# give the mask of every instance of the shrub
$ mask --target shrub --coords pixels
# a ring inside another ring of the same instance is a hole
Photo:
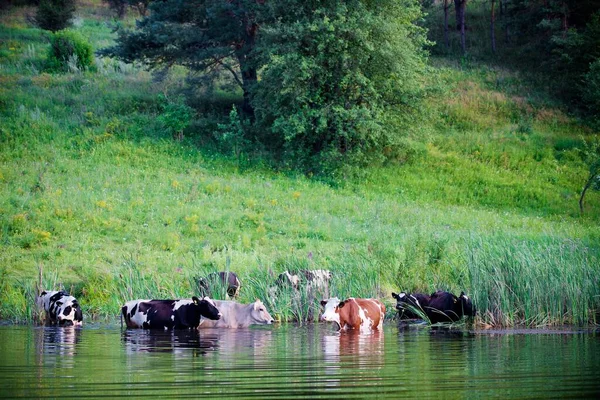
[[[160,99],[163,101],[162,114],[158,117],[158,121],[170,132],[174,139],[181,140],[183,139],[183,130],[188,127],[193,116],[193,109],[185,104],[182,99],[178,99],[175,101],[170,101],[164,96]]]
[[[35,21],[40,28],[54,32],[67,28],[70,24],[72,18],[76,8],[75,4],[75,0],[41,0],[35,17]]]
[[[47,69],[55,71],[67,71],[70,69],[81,69],[90,68],[93,64],[93,52],[91,44],[85,38],[75,31],[69,30],[64,30],[54,34],[52,38],[47,61]]]

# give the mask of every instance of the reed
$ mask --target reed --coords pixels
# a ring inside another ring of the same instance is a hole
[[[469,273],[470,286],[473,290],[473,298],[482,314],[480,318],[494,325],[510,326],[515,325],[540,326],[560,324],[584,324],[590,322],[598,323],[596,312],[600,307],[598,289],[600,282],[598,251],[585,245],[579,241],[561,238],[549,237],[542,240],[517,239],[499,235],[491,238],[473,237],[465,246],[466,263]]]

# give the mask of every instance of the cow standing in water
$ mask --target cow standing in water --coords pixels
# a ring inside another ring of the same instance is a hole
[[[128,328],[161,329],[167,330],[174,329],[182,329],[197,328],[200,323],[201,317],[217,320],[221,317],[219,310],[215,307],[214,301],[207,297],[200,299],[193,297],[192,299],[174,300],[133,300],[126,303],[122,308],[122,314]]]
[[[200,323],[199,328],[246,328],[254,324],[272,324],[274,320],[267,310],[263,303],[259,300],[249,304],[242,304],[232,301],[227,301],[215,300],[216,307],[220,310],[222,317],[218,320],[204,320]]]
[[[426,307],[424,307],[428,317],[432,324],[445,322],[446,323],[457,322],[464,316],[476,316],[476,309],[470,299],[462,292],[458,297],[449,292],[441,291],[437,291],[430,296],[430,300]]]
[[[321,305],[324,307],[324,311],[320,319],[324,321],[334,322],[338,325],[340,330],[347,330],[351,329],[360,330],[360,332],[367,333],[373,330],[379,330],[382,328],[385,314],[385,307],[378,299],[372,299],[350,298],[341,302],[338,298],[329,298],[331,299],[321,301]]]
[[[76,298],[63,291],[42,291],[36,302],[38,307],[44,310],[45,314],[45,321],[46,325],[72,326],[70,325],[78,326],[82,325],[83,318],[81,309]]]

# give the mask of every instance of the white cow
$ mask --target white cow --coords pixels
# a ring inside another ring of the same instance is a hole
[[[221,314],[220,320],[208,320],[203,317],[198,328],[245,328],[254,324],[272,324],[274,320],[267,310],[263,303],[259,300],[249,304],[241,304],[234,301],[214,300],[215,304]]]

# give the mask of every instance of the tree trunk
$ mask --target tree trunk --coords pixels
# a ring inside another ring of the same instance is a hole
[[[591,186],[596,176],[592,174],[592,175],[588,180],[582,191],[579,201],[580,214],[581,213],[582,215],[584,211],[583,204],[584,197],[587,191]]]
[[[461,25],[462,21],[464,21],[463,15],[464,11],[464,5],[466,1],[467,0],[454,0],[455,12],[456,26],[456,30],[459,31],[461,30]]]
[[[255,46],[255,41],[258,27],[254,22],[249,22],[247,25],[246,32],[243,43],[237,49],[236,53],[240,67],[242,82],[243,95],[242,112],[251,119],[254,119],[254,111],[251,102],[251,92],[253,87],[257,82],[257,70],[250,57],[250,54]]]
[[[491,41],[492,51],[495,55],[496,51],[496,47],[495,28],[495,0],[491,0],[491,14],[490,27]]]
[[[461,3],[461,33],[461,46],[463,54],[466,54],[466,44],[465,23],[465,15],[466,1],[468,0],[462,0]]]
[[[444,0],[444,38],[447,51],[450,47],[449,39],[448,18],[448,8],[449,10],[448,0]]]
[[[508,18],[509,14],[508,13],[508,0],[504,0],[503,2],[504,6],[504,16],[505,14],[504,23],[504,40],[507,45],[510,41],[510,36]]]

